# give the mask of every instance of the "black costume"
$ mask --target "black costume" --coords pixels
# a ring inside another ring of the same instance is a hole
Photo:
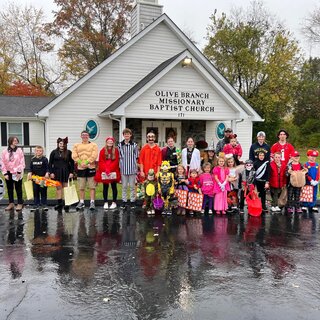
[[[64,152],[57,148],[51,152],[49,162],[49,168],[50,174],[54,173],[55,177],[54,179],[63,183],[68,182],[69,177],[70,173],[74,173],[74,161],[71,156],[71,152],[70,150],[66,150],[66,155],[64,158]]]

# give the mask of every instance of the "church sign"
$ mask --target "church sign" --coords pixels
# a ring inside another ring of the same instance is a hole
[[[209,93],[201,92],[172,91],[166,91],[158,90],[154,92],[155,97],[157,100],[156,102],[149,105],[149,109],[152,111],[178,112],[178,117],[184,117],[184,112],[206,112],[206,113],[215,111],[213,106],[209,104]]]

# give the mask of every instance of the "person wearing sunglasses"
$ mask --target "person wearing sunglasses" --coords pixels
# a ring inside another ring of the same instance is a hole
[[[162,156],[160,147],[155,143],[156,137],[154,132],[150,131],[147,135],[147,142],[142,148],[139,157],[140,173],[143,179],[147,176],[149,169],[153,169],[155,174],[155,175],[159,172],[162,160]]]

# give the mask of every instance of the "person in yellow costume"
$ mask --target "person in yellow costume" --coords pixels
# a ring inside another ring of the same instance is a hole
[[[155,211],[153,206],[153,202],[152,202],[158,192],[158,186],[155,177],[154,169],[149,169],[147,178],[143,184],[144,193],[145,205],[146,210],[148,215],[154,215]]]
[[[170,170],[170,165],[169,161],[162,161],[162,162],[158,176],[158,189],[161,196],[164,202],[164,205],[163,214],[171,215],[172,213],[170,203],[169,201],[171,197],[174,193],[174,175]]]

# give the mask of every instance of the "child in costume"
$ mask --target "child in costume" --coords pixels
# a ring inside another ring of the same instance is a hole
[[[121,177],[119,163],[119,151],[115,144],[115,139],[112,137],[107,137],[105,141],[105,146],[100,150],[98,164],[98,168],[96,172],[95,179],[96,182],[101,182],[103,185],[104,210],[110,209],[112,210],[117,207],[116,201],[117,199],[117,183],[121,182]],[[112,202],[109,207],[108,200],[108,196],[109,184],[111,185],[112,193]]]
[[[170,170],[170,162],[168,161],[162,161],[162,162],[158,176],[158,189],[161,196],[164,202],[164,207],[163,214],[166,214],[171,215],[172,213],[169,201],[171,197],[174,193],[174,176],[172,172]]]
[[[239,186],[241,186],[240,199],[240,214],[244,214],[244,202],[246,194],[252,189],[254,189],[254,185],[255,171],[253,168],[253,161],[251,160],[246,160],[245,163],[245,168],[241,174],[240,173]]]
[[[154,215],[155,211],[153,205],[153,200],[156,196],[158,192],[158,184],[155,178],[155,176],[154,169],[150,168],[148,172],[147,179],[144,181],[143,186],[144,192],[145,206],[148,215]]]
[[[319,211],[316,207],[317,194],[318,190],[318,185],[320,176],[319,169],[319,163],[316,162],[316,157],[318,157],[320,153],[316,150],[308,150],[307,153],[308,160],[305,165],[304,167],[308,170],[306,180],[306,184],[308,185],[312,185],[313,187],[313,201],[308,203],[303,203],[303,206],[307,207],[310,213],[313,211]]]
[[[239,171],[241,166],[237,166],[236,163],[234,156],[231,157],[226,159],[227,167],[229,170],[229,178],[230,190],[227,194],[227,198],[229,210],[234,210],[238,209],[239,200],[238,196],[239,186]]]
[[[214,209],[217,214],[223,213],[221,214],[226,214],[226,210],[228,209],[227,196],[227,192],[230,191],[230,186],[228,181],[229,179],[229,169],[225,167],[225,158],[220,156],[219,156],[218,160],[218,164],[213,170],[214,182],[215,180],[214,187],[214,195],[215,193],[214,202]]]
[[[274,159],[275,160],[270,163],[270,171],[269,184],[271,196],[272,197],[271,210],[273,212],[281,212],[281,208],[279,208],[278,204],[278,200],[281,193],[283,187],[286,187],[287,182],[286,171],[286,167],[285,163],[281,161],[281,152],[275,152],[274,155]]]
[[[217,164],[217,157],[215,155],[215,151],[213,147],[214,146],[208,146],[204,151],[203,156],[201,162],[201,166],[205,165],[203,164],[209,162],[211,166],[211,168],[214,168]]]
[[[292,161],[288,163],[287,167],[287,171],[286,173],[289,178],[289,181],[287,187],[288,198],[287,205],[287,212],[289,213],[293,213],[295,209],[296,214],[297,213],[302,213],[302,210],[300,200],[301,187],[296,187],[291,184],[290,180],[290,176],[293,172],[294,171],[300,171],[304,169],[306,173],[308,171],[302,167],[304,166],[300,163],[300,155],[298,151],[294,151],[291,158]]]
[[[50,178],[60,182],[61,186],[56,186],[56,194],[57,204],[53,209],[60,211],[63,207],[63,202],[62,198],[63,194],[63,188],[67,187],[68,180],[73,178],[73,175],[75,167],[74,161],[71,155],[71,151],[67,149],[68,137],[66,137],[63,139],[59,137],[57,140],[57,148],[53,150],[50,154],[49,160],[49,164]],[[64,206],[64,209],[67,213],[69,210],[69,206]]]
[[[265,158],[266,154],[263,149],[257,152],[259,153],[258,154],[256,159],[254,162],[253,167],[255,171],[255,178],[254,182],[257,188],[258,193],[261,200],[262,206],[263,211],[267,211],[266,202],[266,189],[269,189],[269,184],[270,166],[269,161]]]
[[[211,169],[211,164],[208,162],[203,164],[203,172],[200,176],[200,185],[202,194],[204,195],[203,204],[201,212],[203,214],[208,207],[208,212],[210,216],[212,214],[214,190],[214,182],[212,174],[210,173]]]
[[[237,164],[239,164],[239,161],[242,155],[242,148],[240,144],[238,143],[236,134],[232,134],[229,138],[230,138],[230,142],[224,146],[223,151],[225,155],[229,155],[230,154],[234,155]]]
[[[48,159],[43,155],[44,151],[41,146],[35,146],[35,156],[31,159],[30,166],[30,171],[28,174],[28,180],[32,180],[32,175],[35,175],[41,177],[49,178],[49,170]],[[47,187],[43,184],[37,181],[33,181],[34,204],[34,205],[31,211],[34,211],[39,208],[40,204],[43,208],[44,212],[48,210],[47,205]]]
[[[194,193],[201,193],[200,182],[200,180],[197,169],[190,169],[189,172],[188,184],[188,188],[189,192]],[[192,215],[195,213],[191,210],[190,212],[189,210],[189,214]]]
[[[188,181],[188,180],[186,176],[186,171],[183,165],[178,165],[177,168],[175,176],[175,189],[183,190],[187,190],[188,192],[188,185],[187,187]]]

